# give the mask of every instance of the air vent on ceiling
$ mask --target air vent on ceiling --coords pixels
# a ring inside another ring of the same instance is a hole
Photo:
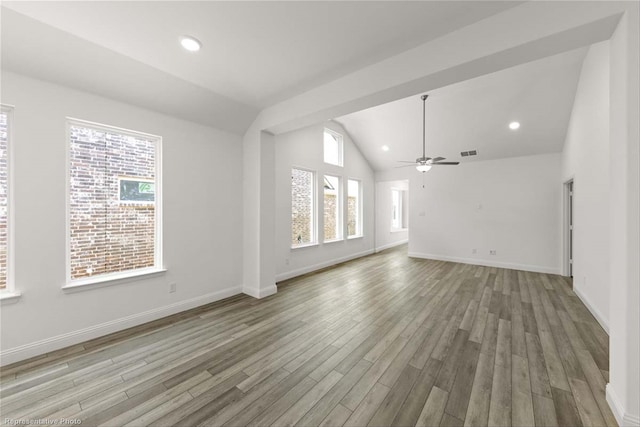
[[[465,151],[461,152],[461,155],[462,157],[473,156],[477,155],[477,150],[468,150],[470,151]]]

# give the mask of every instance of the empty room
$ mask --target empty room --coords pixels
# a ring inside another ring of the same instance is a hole
[[[0,425],[168,426],[640,426],[640,3],[629,1],[1,1],[0,8]]]

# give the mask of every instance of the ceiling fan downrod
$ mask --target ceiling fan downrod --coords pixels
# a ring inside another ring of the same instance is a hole
[[[426,99],[429,97],[426,94],[421,96],[421,98],[423,102],[423,155],[421,159],[420,160],[424,161],[428,160],[426,158]]]
[[[460,162],[444,162],[445,158],[443,157],[438,157],[432,158],[426,156],[426,101],[429,95],[425,94],[420,96],[423,103],[423,148],[422,157],[417,158],[415,162],[407,161],[400,161],[404,163],[409,163],[413,166],[415,166],[418,171],[422,172],[426,172],[430,170],[432,166],[439,165],[458,165]],[[408,167],[409,165],[404,166],[398,166],[401,167]]]

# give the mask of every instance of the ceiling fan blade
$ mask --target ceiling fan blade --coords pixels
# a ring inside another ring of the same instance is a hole
[[[457,165],[461,162],[439,162],[435,163],[431,163],[432,166],[437,165]]]
[[[414,161],[413,164],[411,164],[399,166],[393,167],[395,168],[399,168],[412,167],[417,166],[417,165]]]
[[[414,164],[417,162],[413,161],[398,161],[396,162],[403,163],[409,163]]]
[[[433,159],[432,158],[432,162],[438,162],[442,160],[445,160],[445,158],[441,157],[437,157]]]

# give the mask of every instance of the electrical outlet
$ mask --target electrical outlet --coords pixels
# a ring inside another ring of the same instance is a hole
[[[496,250],[490,250],[490,255],[496,255]]]
[[[169,293],[174,293],[176,292],[177,284],[175,283],[170,283],[169,286]]]
[[[473,253],[471,254],[477,254],[477,249],[473,248],[471,252]]]

